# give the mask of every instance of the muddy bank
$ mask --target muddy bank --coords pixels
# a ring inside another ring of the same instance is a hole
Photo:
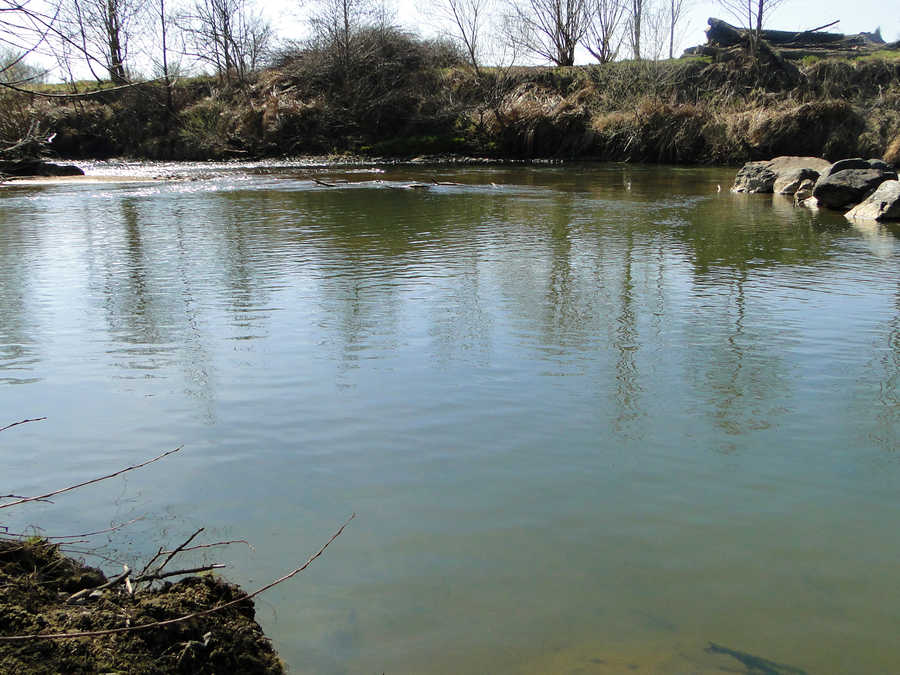
[[[174,583],[162,582],[155,587],[129,594],[124,584],[118,584],[72,603],[71,597],[83,589],[93,589],[108,581],[102,572],[62,555],[56,546],[45,541],[0,540],[0,673],[130,673],[134,674],[215,673],[281,674],[284,670],[281,661],[254,618],[253,600],[240,601],[245,592],[213,575],[186,577]],[[157,627],[116,632],[100,636],[62,639],[3,640],[8,636],[107,631],[161,622],[200,612],[237,600],[235,604],[211,613]]]

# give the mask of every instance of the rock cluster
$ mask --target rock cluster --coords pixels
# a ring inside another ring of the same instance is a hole
[[[785,156],[766,161],[747,162],[738,172],[732,191],[748,193],[774,193],[794,196],[797,204],[812,208],[824,207],[844,211],[849,219],[900,220],[900,184],[897,172],[890,164],[878,159],[847,158],[833,163],[817,157],[791,157]]]

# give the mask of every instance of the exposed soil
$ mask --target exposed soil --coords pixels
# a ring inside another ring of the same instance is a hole
[[[172,619],[208,609],[246,595],[240,588],[211,575],[189,577],[129,595],[123,586],[114,586],[82,604],[66,604],[66,600],[79,590],[98,587],[108,581],[102,572],[62,555],[56,546],[45,541],[0,540],[0,638],[6,636],[95,631],[142,625]],[[127,673],[132,674],[211,673],[283,674],[284,666],[254,618],[253,600],[248,599],[220,611],[164,626],[89,638],[39,639],[12,642],[0,640],[0,673]]]

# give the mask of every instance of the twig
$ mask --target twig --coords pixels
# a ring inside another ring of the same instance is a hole
[[[106,630],[71,633],[38,634],[28,635],[0,636],[0,642],[9,642],[45,639],[63,639],[93,637],[97,637],[164,626],[208,615],[254,598],[269,589],[290,579],[303,571],[326,550],[329,545],[340,535],[348,524],[357,516],[354,512],[350,517],[321,548],[302,565],[272,582],[253,592],[212,608],[175,618],[146,624]]]
[[[40,417],[42,418],[26,419],[8,425],[0,428],[0,432],[4,431],[10,428],[23,424],[33,422],[42,421],[48,419],[45,417]]]
[[[195,550],[235,544],[239,543],[247,545],[253,552],[256,549],[246,540],[240,539],[242,540],[230,540],[210,543],[210,544],[199,545],[187,547],[181,547],[179,552],[193,551]],[[164,551],[160,550],[160,555],[164,555],[170,553],[169,551]]]
[[[134,579],[134,583],[159,580],[169,577],[208,571],[218,569],[225,568],[227,565],[220,563],[215,563],[188,569],[184,569],[162,573],[156,573],[138,576]]]
[[[202,545],[198,545],[190,547],[185,546],[179,547],[178,551],[182,552],[227,545],[238,543],[246,544],[252,550],[256,551],[251,544],[246,540],[229,540]],[[152,566],[154,562],[162,556],[173,552],[165,550],[164,547],[160,547],[156,554],[147,562],[137,577],[137,579],[144,577]]]
[[[336,187],[336,185],[331,183],[328,183],[319,179],[315,177],[311,177],[312,180],[316,183],[323,186],[328,187]]]
[[[171,552],[170,552],[168,556],[157,569],[156,572],[159,573],[172,559],[176,555],[206,528],[201,527],[190,536],[186,541]]]
[[[77,489],[82,487],[109,479],[130,471],[143,467],[181,450],[183,446],[179,446],[156,457],[139,464],[125,468],[113,473],[64,488],[42,495],[23,499],[5,504],[0,504],[0,509],[2,509],[28,502],[45,500],[46,498]]]
[[[0,499],[21,499],[26,500],[29,498],[18,495],[12,494],[6,495],[0,495]],[[34,500],[48,503],[54,503],[50,500],[44,499],[38,499]]]
[[[50,540],[74,540],[97,535],[113,532],[128,526],[138,521],[143,520],[144,516],[139,517],[131,520],[102,530],[74,535],[68,535],[46,536],[41,535],[43,539]],[[24,537],[31,536],[23,533],[12,533],[4,532],[12,537]],[[74,541],[61,541],[60,544],[67,544],[78,543]],[[6,495],[6,497],[14,497],[14,495]],[[49,500],[40,500],[44,502]]]
[[[50,540],[57,539],[71,539],[94,536],[114,532],[144,519],[144,516],[140,516],[129,521],[100,530],[76,535],[68,535],[48,536],[44,538]]]
[[[164,548],[165,547],[160,546],[157,552],[145,565],[142,569],[138,576],[142,576],[149,570],[152,565],[158,558],[167,553]]]
[[[94,557],[112,564],[123,564],[121,560],[112,558],[96,552],[95,550],[87,550],[68,547],[69,545],[76,542],[65,542],[65,547],[61,545],[59,549],[61,552],[93,557]]]

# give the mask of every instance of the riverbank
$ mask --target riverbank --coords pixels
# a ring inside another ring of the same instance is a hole
[[[900,160],[900,54],[894,49],[861,56],[809,57],[794,64],[766,51],[758,63],[739,50],[665,61],[624,62],[564,68],[484,68],[476,72],[414,37],[391,36],[409,58],[379,64],[377,82],[358,78],[339,87],[328,85],[303,55],[285,55],[277,65],[246,82],[225,82],[208,77],[186,78],[167,87],[158,82],[112,92],[102,92],[74,102],[11,92],[3,93],[2,105],[53,139],[48,148],[60,159],[92,159],[127,156],[142,159],[173,160],[261,159],[314,155],[410,158],[431,155],[523,160],[541,158],[733,165],[783,154],[820,156],[830,160],[858,156]]]
[[[255,620],[253,602],[241,589],[213,575],[195,576],[131,594],[100,571],[63,555],[58,546],[43,540],[0,540],[0,585],[4,589],[0,604],[0,671],[11,673],[77,673],[124,672],[149,675],[175,673],[211,673],[233,672],[274,675],[285,672],[282,663]],[[78,638],[29,637],[9,642],[9,636],[31,636],[64,633],[94,633]],[[110,587],[90,594],[81,592],[106,585]],[[233,602],[217,611],[208,610]]]

